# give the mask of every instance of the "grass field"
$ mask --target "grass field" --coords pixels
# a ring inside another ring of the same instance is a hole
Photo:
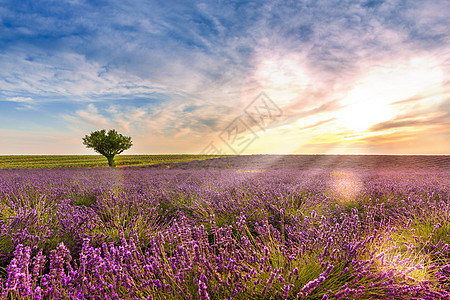
[[[259,155],[226,157],[216,159],[122,168],[68,168],[0,169],[0,299],[450,299],[450,156],[287,156]]]
[[[41,168],[64,167],[104,167],[108,166],[107,159],[101,155],[8,155],[10,156],[0,155],[0,169],[11,168]],[[116,155],[115,160],[117,166],[139,166],[163,163],[170,163],[186,161],[209,159],[214,158],[219,156],[203,155]]]

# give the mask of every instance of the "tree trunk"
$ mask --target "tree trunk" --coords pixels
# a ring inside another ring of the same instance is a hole
[[[108,165],[111,167],[115,167],[114,156],[107,156],[108,161]]]

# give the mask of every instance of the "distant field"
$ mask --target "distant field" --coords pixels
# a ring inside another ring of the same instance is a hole
[[[230,156],[217,159],[188,162],[181,162],[170,167],[181,169],[219,169],[264,170],[290,169],[301,170],[336,170],[341,169],[364,170],[369,170],[373,171],[380,170],[422,170],[426,171],[435,170],[450,171],[450,155],[248,155],[241,155],[239,156]]]
[[[0,169],[15,168],[40,168],[63,167],[104,167],[108,166],[106,158],[100,155],[12,155],[4,156],[0,155]],[[115,161],[117,166],[136,166],[149,165],[163,163],[184,162],[196,160],[201,160],[215,158],[220,156],[204,155],[117,155]]]

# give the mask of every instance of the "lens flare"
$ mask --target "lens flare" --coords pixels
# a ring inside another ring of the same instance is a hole
[[[343,203],[352,202],[356,200],[356,197],[363,187],[363,183],[353,172],[349,171],[332,171],[332,185],[331,187],[333,196],[338,199]]]

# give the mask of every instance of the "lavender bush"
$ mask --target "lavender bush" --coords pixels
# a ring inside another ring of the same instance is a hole
[[[202,168],[191,162],[190,168],[184,168],[65,169],[0,170],[0,231],[1,297],[5,299],[318,299],[448,299],[450,295],[450,173],[445,170],[375,170],[326,168],[302,170],[286,166],[261,168]]]

